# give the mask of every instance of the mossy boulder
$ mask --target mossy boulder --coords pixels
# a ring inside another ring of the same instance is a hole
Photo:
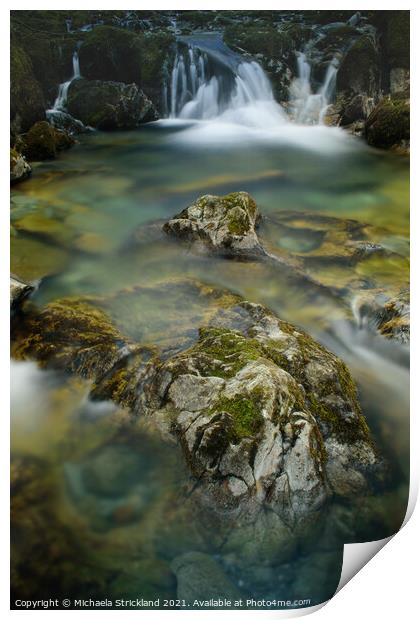
[[[151,413],[164,434],[172,434],[180,440],[188,465],[199,483],[195,490],[197,500],[221,519],[256,513],[266,504],[291,528],[316,514],[331,495],[350,496],[367,490],[378,463],[366,422],[358,404],[356,387],[344,363],[295,326],[280,320],[261,305],[242,302],[218,313],[207,328],[202,329],[198,344],[161,364],[156,378],[155,393],[163,395],[159,406]]]
[[[79,53],[81,73],[87,80],[115,81],[140,84],[140,72],[142,48],[139,35],[131,31],[110,26],[98,26],[88,33],[80,48]]]
[[[17,134],[28,130],[34,123],[45,118],[45,101],[41,86],[35,77],[31,60],[23,48],[12,38],[10,52],[10,70],[11,74],[10,95],[10,100],[11,106],[10,110],[12,131]]]
[[[10,182],[13,184],[25,179],[31,174],[31,168],[30,166],[23,156],[14,149],[12,147],[10,150]]]
[[[407,148],[410,137],[410,105],[409,100],[403,94],[390,96],[381,100],[369,116],[366,122],[366,136],[368,144],[380,148],[396,148],[400,147]]]
[[[337,72],[337,101],[342,117],[342,124],[349,124],[360,119],[365,119],[372,110],[378,97],[380,86],[380,58],[376,41],[372,36],[366,34],[356,39],[349,48]]]
[[[46,121],[39,121],[33,125],[29,131],[25,135],[23,139],[22,150],[23,155],[30,161],[34,161],[52,159],[56,157],[59,151],[69,148],[75,143],[74,138],[64,131],[57,129]]]
[[[235,192],[222,197],[210,195],[205,195],[199,198],[195,202],[173,218],[163,225],[163,229],[167,234],[180,239],[200,249],[228,256],[235,256],[250,257],[264,253],[256,235],[256,227],[260,219],[260,215],[255,202],[247,192]]]
[[[124,29],[108,26],[99,26],[87,35],[80,49],[80,64],[83,77],[92,80],[123,82],[128,84],[135,83],[152,99],[155,105],[160,105],[163,78],[165,71],[165,64],[174,41],[173,34],[164,32],[141,34]]]
[[[105,298],[68,298],[55,301],[38,310],[33,304],[26,304],[20,316],[13,321],[12,354],[17,359],[37,359],[40,364],[78,374],[93,381],[91,398],[111,399],[130,408],[136,414],[146,415],[150,424],[160,432],[164,440],[179,443],[195,483],[192,500],[202,512],[224,522],[232,517],[254,523],[268,507],[287,538],[289,531],[316,518],[333,494],[347,498],[368,491],[371,479],[377,475],[379,461],[372,444],[369,429],[359,407],[355,385],[344,363],[302,331],[279,319],[263,306],[243,301],[237,296],[219,294],[209,310],[201,309],[203,323],[190,347],[162,349],[149,342],[143,343],[128,335],[118,309],[130,303],[125,298],[120,306]],[[205,286],[195,292],[199,295],[207,292],[207,301],[215,296]]]
[[[50,303],[40,311],[35,308],[28,308],[24,318],[15,325],[13,353],[17,359],[35,358],[42,364],[77,373],[88,378],[95,378],[101,376],[113,366],[123,348],[128,346],[128,342],[115,327],[104,312],[91,300],[69,298]]]
[[[127,84],[120,82],[78,79],[72,82],[69,89],[67,106],[70,113],[86,125],[104,130],[121,129],[134,129],[142,123],[157,119],[157,114],[153,104],[136,84]]]

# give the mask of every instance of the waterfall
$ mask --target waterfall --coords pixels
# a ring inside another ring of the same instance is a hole
[[[216,35],[208,35],[195,41],[192,37],[184,37],[175,58],[168,90],[170,118],[201,120],[219,119],[254,126],[265,125],[270,122],[277,124],[286,122],[285,115],[280,105],[275,102],[270,83],[258,62],[245,60],[225,46],[221,38]]]
[[[76,79],[81,77],[80,71],[79,58],[77,50],[73,53],[72,62],[73,70],[73,74],[71,78],[67,81],[60,84],[58,94],[53,106],[52,111],[66,111],[67,96],[69,87],[72,82]]]
[[[51,124],[59,129],[65,129],[73,133],[83,132],[89,129],[80,121],[72,117],[67,111],[67,105],[68,89],[73,81],[81,77],[78,51],[75,50],[72,57],[72,63],[73,73],[71,78],[59,85],[58,94],[52,108],[46,110],[46,118]]]
[[[303,124],[321,124],[325,116],[328,106],[331,102],[335,91],[336,79],[338,68],[338,60],[334,57],[327,67],[322,84],[313,92],[311,81],[311,65],[306,54],[301,51],[297,53],[297,77],[293,80],[290,88],[291,110],[292,116],[296,122]]]

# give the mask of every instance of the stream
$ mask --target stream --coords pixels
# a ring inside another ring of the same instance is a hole
[[[12,189],[11,271],[27,281],[41,280],[32,300],[38,307],[61,297],[83,295],[110,296],[124,289],[140,288],[119,311],[120,327],[140,342],[155,344],[163,340],[173,321],[193,322],[198,302],[188,287],[172,299],[139,290],[164,281],[189,278],[238,293],[248,300],[264,304],[282,318],[302,328],[346,361],[357,384],[361,404],[375,441],[393,473],[375,494],[354,505],[334,504],[323,530],[311,540],[302,540],[291,560],[266,563],[264,549],[250,559],[252,570],[239,569],[235,558],[217,548],[203,548],[200,536],[181,508],[190,480],[177,447],[163,444],[146,422],[109,403],[88,400],[89,382],[51,370],[42,370],[33,362],[12,361],[12,463],[24,463],[33,473],[33,481],[19,499],[25,507],[25,520],[18,523],[15,554],[16,591],[25,583],[26,597],[112,597],[176,599],[176,583],[169,567],[172,558],[188,550],[201,550],[218,557],[232,580],[248,597],[310,598],[313,605],[332,596],[340,576],[343,542],[370,540],[394,533],[403,521],[408,497],[409,471],[409,376],[407,347],[359,326],[350,303],[308,288],[270,265],[195,255],[163,235],[150,223],[167,220],[203,194],[223,195],[238,190],[250,192],[264,217],[264,233],[284,251],[307,253],[317,247],[317,235],[306,224],[283,236],[269,219],[284,210],[301,213],[305,223],[318,214],[358,220],[375,228],[392,256],[374,256],[356,266],[356,278],[367,279],[374,274],[380,285],[397,289],[408,285],[409,163],[404,157],[374,150],[342,130],[320,124],[333,78],[330,66],[319,91],[302,83],[311,77],[304,57],[298,57],[300,72],[292,104],[298,123],[294,123],[275,101],[268,81],[257,62],[244,62],[215,40],[181,42],[166,94],[168,118],[144,125],[137,131],[79,134],[78,144],[52,161],[35,164],[31,179]],[[349,276],[350,268],[334,257],[316,265],[316,274],[333,287]]]

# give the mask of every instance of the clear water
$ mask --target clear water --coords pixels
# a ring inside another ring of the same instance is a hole
[[[245,190],[252,194],[264,215],[287,209],[358,219],[381,229],[381,242],[404,257],[408,257],[408,162],[403,158],[369,148],[332,128],[291,126],[259,129],[254,125],[160,122],[132,132],[83,135],[79,144],[53,161],[36,165],[32,178],[12,190],[12,271],[24,279],[44,278],[33,300],[40,305],[66,295],[93,294],[108,295],[135,285],[150,285],[170,278],[189,277],[242,294],[245,298],[266,304],[281,317],[302,327],[345,359],[358,383],[362,406],[376,441],[390,463],[392,475],[387,487],[351,506],[334,506],[332,520],[347,526],[327,528],[317,541],[303,541],[292,558],[267,565],[263,549],[248,571],[236,558],[227,558],[209,543],[203,548],[199,533],[183,505],[189,480],[176,447],[163,445],[146,423],[107,403],[92,404],[85,398],[90,387],[82,380],[39,369],[31,362],[12,363],[12,450],[17,472],[14,557],[14,586],[28,598],[54,595],[176,597],[176,584],[169,565],[173,557],[187,550],[203,550],[219,558],[227,574],[246,594],[290,598],[291,592],[314,603],[331,596],[340,577],[342,541],[377,539],[396,531],[404,517],[408,491],[408,373],[406,348],[357,329],[349,305],[303,287],[288,274],[263,265],[195,256],[151,227],[132,235],[138,227],[175,214],[201,194]],[[145,340],[158,341],[176,320],[190,322],[194,300],[187,290],[182,301],[135,294],[119,315],[123,327]],[[383,258],[363,264],[364,276],[374,273],[381,285],[398,288],[409,282],[405,260]],[[317,241],[306,233],[278,239],[285,250],[311,251]],[[340,261],[332,261],[326,270],[332,286],[347,275]],[[34,472],[29,484],[18,486],[22,471]]]

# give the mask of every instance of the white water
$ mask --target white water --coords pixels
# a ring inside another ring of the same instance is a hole
[[[336,79],[338,68],[338,60],[334,58],[327,67],[322,85],[314,93],[311,84],[311,66],[309,60],[304,52],[297,52],[297,59],[298,75],[292,82],[290,90],[292,117],[296,122],[304,124],[322,124],[328,107],[331,101],[335,91]]]
[[[73,74],[71,78],[67,81],[60,84],[58,94],[53,106],[52,110],[57,111],[62,111],[67,112],[66,108],[69,85],[76,79],[81,77],[78,52],[76,50],[73,54],[72,62],[73,68]]]
[[[298,55],[298,76],[291,86],[292,112],[289,116],[281,105],[275,101],[271,85],[261,66],[256,61],[244,61],[216,39],[209,39],[196,45],[194,41],[179,50],[176,56],[170,80],[166,87],[165,96],[170,117],[162,123],[184,125],[183,130],[173,134],[173,140],[193,144],[198,143],[219,148],[236,142],[243,144],[259,141],[286,144],[327,154],[346,151],[354,146],[354,142],[340,129],[327,127],[323,123],[325,112],[334,93],[338,64],[335,60],[328,66],[323,84],[317,93],[313,93],[311,87],[311,67],[304,53]]]
[[[235,54],[227,55],[224,60],[219,51],[216,64],[209,54],[189,45],[186,52],[177,54],[171,76],[170,95],[170,118],[188,120],[218,120],[222,122],[233,122],[250,126],[263,127],[285,123],[287,119],[281,107],[275,102],[270,83],[259,64],[255,62],[239,62]]]
[[[71,84],[74,80],[81,77],[78,52],[76,50],[73,54],[72,60],[73,72],[72,77],[59,85],[58,94],[52,108],[47,110],[46,113],[47,120],[54,126],[60,129],[66,129],[71,132],[74,131],[83,132],[87,129],[82,122],[72,117],[67,110],[67,105],[68,91]]]

